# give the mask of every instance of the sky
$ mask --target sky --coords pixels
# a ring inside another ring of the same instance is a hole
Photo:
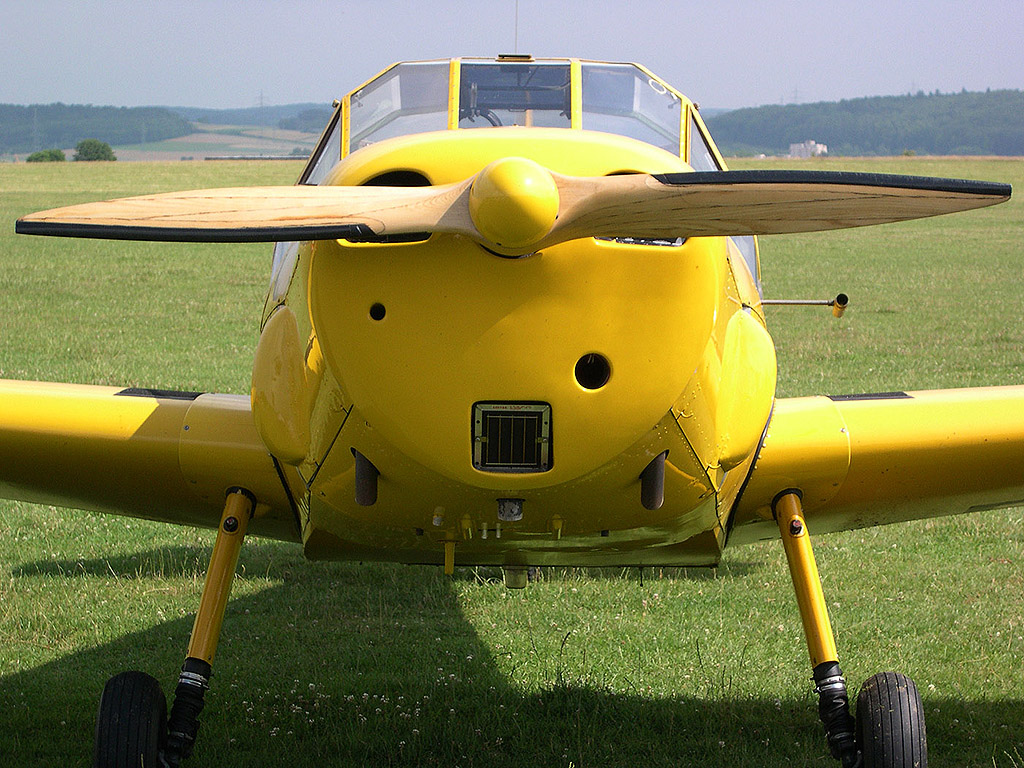
[[[935,91],[1024,89],[1024,0],[819,0],[720,0],[713,2],[634,0],[318,0],[188,0],[4,0],[0,9],[0,104],[63,103],[127,106],[158,105],[230,108],[305,102],[331,102],[395,61],[518,53],[642,63],[706,108],[729,108]]]

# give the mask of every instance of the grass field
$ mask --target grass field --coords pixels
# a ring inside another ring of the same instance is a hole
[[[503,590],[497,571],[462,569],[449,579],[433,568],[306,563],[295,547],[251,539],[243,549],[193,766],[395,765],[500,766],[831,765],[818,722],[807,655],[781,545],[771,543],[728,551],[720,569],[705,570],[549,571],[522,593]],[[269,246],[138,244],[17,237],[12,221],[30,211],[92,199],[188,187],[291,183],[300,167],[291,163],[0,165],[0,288],[2,292],[1,377],[246,393],[270,259]],[[826,298],[847,291],[852,306],[839,322],[818,308],[772,308],[769,318],[778,349],[781,396],[1024,383],[1023,295],[1024,205],[1019,197],[1006,205],[956,217],[829,234],[776,237],[761,242],[765,294],[777,298]],[[144,668],[171,689],[183,656],[212,541],[210,533],[11,502],[0,502],[0,766],[89,765],[95,709],[105,678],[122,669]],[[924,698],[932,766],[1024,766],[1024,511],[1016,509],[820,537],[815,547],[843,663],[853,691],[872,673],[893,668],[916,678]],[[971,177],[1010,182],[1024,192],[1024,160],[823,160],[824,168]]]

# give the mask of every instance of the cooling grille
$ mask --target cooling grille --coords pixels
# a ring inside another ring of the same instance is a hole
[[[551,408],[549,404],[534,402],[488,402],[475,404],[473,408],[473,466],[482,471],[503,473],[527,473],[548,471],[552,465],[551,420]]]

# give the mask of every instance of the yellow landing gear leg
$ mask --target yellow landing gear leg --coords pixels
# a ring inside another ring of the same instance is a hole
[[[236,488],[228,492],[199,607],[192,631],[186,659],[182,668],[168,722],[168,736],[161,758],[164,765],[174,768],[192,753],[199,724],[197,719],[204,705],[204,695],[209,686],[213,661],[242,541],[255,507],[255,499],[248,491]]]
[[[861,757],[856,741],[854,720],[850,714],[846,683],[838,663],[836,648],[821,584],[809,537],[803,516],[800,491],[789,489],[775,496],[773,508],[785,550],[802,620],[813,670],[813,677],[819,699],[819,715],[824,726],[831,753],[846,768],[852,768],[861,764]]]

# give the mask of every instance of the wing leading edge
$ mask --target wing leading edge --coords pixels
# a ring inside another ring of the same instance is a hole
[[[297,520],[286,483],[294,482],[274,462],[256,433],[247,396],[189,393],[19,381],[0,381],[0,497],[130,516],[179,524],[217,528],[226,491],[233,486],[243,486],[255,494],[259,502],[250,529],[255,534],[290,541],[301,541]]]
[[[775,495],[787,488],[801,489],[810,532],[821,533],[1024,504],[1024,386],[1016,386],[836,397],[812,397],[778,400],[761,449],[745,489],[734,508],[729,544],[740,544],[779,536],[770,508]]]

